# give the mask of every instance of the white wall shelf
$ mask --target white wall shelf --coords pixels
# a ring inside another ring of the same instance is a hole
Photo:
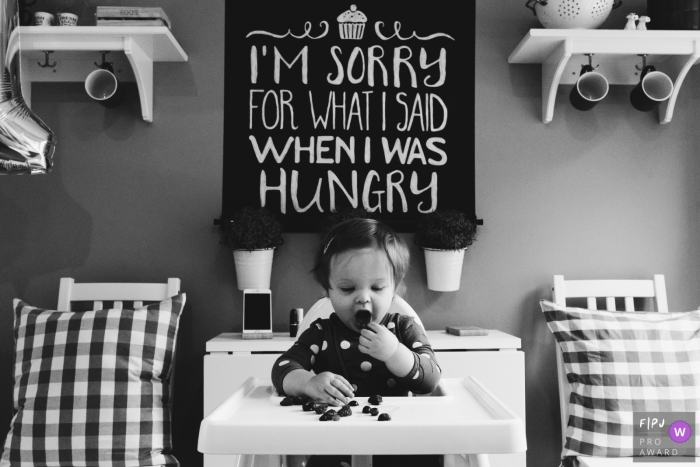
[[[581,65],[589,63],[585,54],[593,54],[593,66],[600,64],[599,72],[605,76],[610,84],[636,85],[640,78],[636,65],[642,66],[641,54],[647,54],[647,64],[669,75],[674,82],[674,91],[670,98],[661,104],[659,111],[659,121],[663,124],[670,122],[682,84],[689,70],[700,58],[700,31],[651,31],[556,29],[531,29],[507,59],[511,64],[542,64],[542,119],[544,123],[552,122],[557,91],[559,84],[575,84],[580,74]]]
[[[31,106],[31,82],[52,81],[65,82],[84,81],[88,74],[97,68],[94,62],[101,63],[101,51],[109,51],[105,61],[113,62],[115,71],[120,81],[136,81],[139,93],[143,119],[148,122],[153,122],[153,62],[185,62],[189,58],[166,26],[97,26],[51,27],[24,26],[15,28],[11,36],[8,47],[7,60],[11,60],[17,52],[21,50],[21,77],[22,93],[27,104]],[[38,65],[45,62],[45,51],[53,51],[49,57],[49,63],[56,62],[56,66],[43,68]]]

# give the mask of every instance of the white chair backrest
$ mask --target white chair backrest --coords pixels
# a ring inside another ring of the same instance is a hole
[[[146,301],[161,301],[178,294],[180,290],[180,278],[169,278],[167,283],[77,283],[71,278],[61,278],[60,283],[57,309],[61,311],[71,311],[71,302],[80,301],[92,301],[95,310],[101,308],[103,300],[115,302],[113,308],[122,308],[122,301],[134,301],[134,307],[140,307]]]
[[[298,328],[297,336],[300,336],[315,320],[320,318],[325,319],[335,312],[329,298],[325,297],[318,300],[305,314]],[[394,299],[387,313],[398,313],[412,317],[424,329],[423,323],[415,311],[404,299],[397,295]]]
[[[654,299],[656,312],[668,312],[668,308],[664,275],[654,275],[652,280],[565,280],[563,275],[555,275],[553,279],[553,294],[552,301],[561,306],[567,306],[566,298],[587,298],[587,309],[597,309],[597,298],[605,298],[606,310],[611,311],[616,311],[615,298],[624,298],[625,311],[634,313],[634,298],[649,298]],[[562,352],[558,344],[556,345],[557,365],[562,433],[562,447],[566,439],[566,429],[568,422],[568,416],[569,398],[571,390],[566,375]]]

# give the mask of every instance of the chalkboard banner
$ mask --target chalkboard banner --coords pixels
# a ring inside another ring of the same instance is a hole
[[[245,206],[265,206],[281,220],[286,232],[313,232],[321,220],[332,212],[349,207],[366,209],[401,232],[413,232],[420,215],[438,209],[458,209],[476,220],[474,157],[475,1],[402,1],[384,0],[353,4],[336,1],[255,0],[248,2],[226,2],[224,149],[222,219],[230,219],[235,211]]]

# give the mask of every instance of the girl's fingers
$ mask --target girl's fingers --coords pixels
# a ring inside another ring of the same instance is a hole
[[[336,378],[330,382],[334,388],[336,392],[341,393],[345,396],[350,397],[354,397],[352,386],[341,376],[336,376]]]
[[[345,396],[337,389],[333,387],[325,389],[329,395],[329,399],[330,403],[337,406],[339,405],[343,405],[347,403]]]

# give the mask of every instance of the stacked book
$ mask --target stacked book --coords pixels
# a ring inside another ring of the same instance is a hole
[[[171,24],[169,19],[161,7],[130,7],[108,6],[98,6],[96,13],[96,26],[166,26],[170,28]]]

